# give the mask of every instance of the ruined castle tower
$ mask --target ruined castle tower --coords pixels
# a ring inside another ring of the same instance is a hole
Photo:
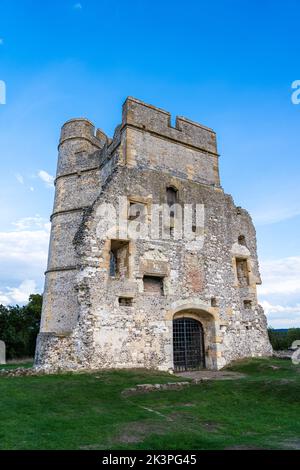
[[[203,368],[218,369],[238,358],[268,355],[272,352],[268,339],[266,320],[262,309],[257,302],[256,285],[261,283],[257,258],[255,230],[248,212],[235,205],[231,196],[224,193],[219,180],[218,156],[215,131],[182,117],[177,117],[175,128],[171,124],[170,113],[132,98],[128,98],[124,104],[122,120],[111,139],[86,119],[72,119],[63,125],[60,138],[54,207],[44,295],[41,328],[37,343],[35,363],[37,367],[70,369],[89,368],[124,368],[143,367],[164,370],[181,370]]]

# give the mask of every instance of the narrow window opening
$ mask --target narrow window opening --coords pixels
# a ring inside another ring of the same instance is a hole
[[[170,207],[176,204],[177,200],[177,193],[178,193],[176,189],[172,187],[168,187],[166,192],[167,194],[167,203],[169,207]]]
[[[239,245],[244,246],[246,246],[246,242],[245,237],[244,235],[240,235],[238,238],[238,241]]]
[[[175,205],[177,201],[178,197],[178,193],[176,189],[172,187],[168,187],[166,192],[167,200],[167,205],[169,206],[170,214],[170,238],[174,238],[175,215]]]
[[[217,307],[217,299],[214,297],[212,297],[211,300],[211,307]]]
[[[110,261],[110,277],[123,278],[129,277],[129,242],[120,240],[111,240]]]
[[[249,274],[248,270],[247,261],[246,259],[241,259],[237,258],[236,260],[236,264],[237,276],[240,287],[247,287],[249,284]]]
[[[117,268],[117,260],[114,252],[110,251],[110,275],[111,277],[115,277],[116,276]]]

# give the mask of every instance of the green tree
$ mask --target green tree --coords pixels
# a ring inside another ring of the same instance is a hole
[[[42,303],[42,297],[39,293],[30,295],[28,304],[22,307],[18,306],[7,306],[0,305],[0,339],[6,342],[7,359],[26,357],[30,357],[34,355],[36,338],[39,331]]]
[[[286,350],[290,348],[294,340],[300,340],[300,328],[293,328],[286,330],[277,330],[270,328],[269,327],[268,332],[270,341],[272,346],[274,350]]]

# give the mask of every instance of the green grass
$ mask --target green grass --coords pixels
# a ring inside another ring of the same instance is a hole
[[[178,391],[166,391],[147,393],[125,397],[120,394],[122,390],[140,383],[163,383],[177,379],[167,374],[142,370],[124,371],[104,371],[91,374],[71,374],[30,377],[0,377],[0,449],[221,449],[234,447],[275,449],[286,448],[300,448],[300,367],[293,365],[291,361],[268,359],[256,359],[237,363],[230,370],[246,373],[246,377],[238,380],[210,381]]]
[[[0,365],[0,370],[3,369],[7,370],[21,368],[31,368],[33,365],[33,360],[32,360],[29,359],[24,362],[19,362],[21,361],[14,363],[8,363],[4,365]]]

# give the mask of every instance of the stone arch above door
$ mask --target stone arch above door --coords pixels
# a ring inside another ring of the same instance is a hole
[[[218,369],[219,346],[218,342],[219,320],[218,307],[209,307],[204,303],[197,301],[190,301],[188,302],[177,302],[173,304],[171,309],[166,312],[166,321],[169,321],[172,326],[171,328],[173,333],[173,320],[184,317],[191,318],[199,321],[203,327],[204,332],[205,350],[205,357],[206,367],[209,369]]]
[[[170,309],[167,310],[165,320],[173,320],[174,316],[185,311],[194,312],[194,315],[198,315],[198,319],[200,319],[200,316],[205,314],[209,315],[213,317],[215,323],[219,323],[219,309],[216,307],[212,307],[202,302],[195,300],[191,300],[189,301],[179,301],[172,304]]]

